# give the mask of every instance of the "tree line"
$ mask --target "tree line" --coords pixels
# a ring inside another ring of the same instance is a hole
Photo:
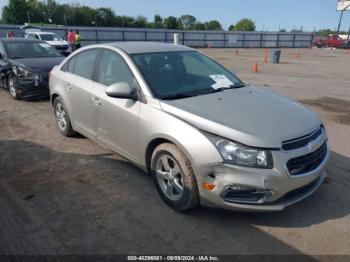
[[[187,14],[177,17],[173,16],[163,17],[159,15],[155,15],[153,21],[148,21],[147,17],[141,16],[136,17],[117,15],[111,8],[107,7],[93,8],[75,3],[76,4],[62,4],[58,3],[54,0],[41,1],[35,0],[9,0],[7,5],[3,9],[1,22],[9,24],[22,24],[26,23],[37,24],[50,24],[72,26],[91,26],[114,27],[142,28],[192,30],[216,30],[220,31],[224,29],[218,20],[212,20],[204,22],[198,21],[194,16]],[[229,30],[236,31],[255,31],[256,27],[254,22],[250,19],[245,18],[234,25],[229,26]]]

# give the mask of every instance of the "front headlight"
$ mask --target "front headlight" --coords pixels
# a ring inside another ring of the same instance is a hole
[[[19,66],[18,68],[17,66],[17,72],[16,70],[17,75],[23,77],[32,78],[34,80],[39,80],[39,76],[38,74],[31,71],[25,68]]]
[[[224,162],[231,164],[248,167],[269,169],[273,169],[273,161],[271,151],[262,149],[252,148],[238,143],[216,136],[210,135],[209,139],[213,142],[216,147],[223,158]]]
[[[17,67],[17,74],[20,76],[27,76],[31,75],[31,72],[28,70],[22,67]]]

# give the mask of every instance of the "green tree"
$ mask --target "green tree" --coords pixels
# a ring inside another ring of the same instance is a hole
[[[205,30],[212,31],[221,31],[223,30],[221,25],[219,21],[216,20],[212,20],[204,23],[205,29]]]
[[[183,15],[180,17],[183,25],[184,29],[188,30],[191,29],[196,21],[196,18],[194,16],[190,15]]]
[[[179,22],[177,18],[173,16],[170,16],[164,19],[164,24],[165,28],[170,29],[178,29],[179,23]]]
[[[3,8],[3,12],[2,16],[5,23],[14,24],[22,24],[26,22],[27,22],[27,1],[25,0],[9,0],[7,5]]]
[[[154,28],[158,28],[159,29],[163,27],[163,18],[159,15],[155,15],[154,18],[154,22],[153,20],[154,26]]]
[[[145,28],[147,23],[147,18],[142,16],[139,16],[134,20],[133,27],[140,28]]]
[[[234,25],[231,25],[229,28],[230,31],[255,31],[256,29],[256,27],[255,22],[250,19],[247,18],[243,18]]]
[[[191,29],[194,30],[205,30],[205,25],[203,23],[196,21],[198,22],[196,22],[193,24]]]

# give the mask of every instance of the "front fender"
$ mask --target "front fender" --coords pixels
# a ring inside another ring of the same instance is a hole
[[[222,158],[217,149],[207,137],[195,127],[186,122],[161,110],[160,108],[156,108],[147,104],[142,103],[140,110],[140,124],[139,128],[140,146],[140,157],[142,164],[146,166],[146,158],[145,153],[149,144],[154,140],[159,138],[168,140],[177,145],[186,155],[194,167],[203,164],[223,162]]]

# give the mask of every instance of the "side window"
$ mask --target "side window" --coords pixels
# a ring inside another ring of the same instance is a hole
[[[74,72],[74,68],[77,58],[77,56],[74,56],[74,57],[70,59],[62,66],[61,70],[65,72],[75,73]]]
[[[75,65],[71,65],[75,68],[73,68],[73,73],[82,77],[92,80],[93,78],[93,69],[97,55],[99,51],[98,49],[93,49],[91,50],[84,51],[75,56],[77,57],[76,58]],[[68,64],[68,71],[70,71],[70,64]]]
[[[109,86],[115,83],[122,82],[127,82],[130,87],[134,86],[134,77],[129,67],[120,55],[113,51],[109,50],[105,50],[98,65],[98,76],[97,81],[105,86]]]
[[[74,71],[74,67],[77,59],[77,56],[75,56],[67,62],[67,71],[71,73],[75,72]]]

